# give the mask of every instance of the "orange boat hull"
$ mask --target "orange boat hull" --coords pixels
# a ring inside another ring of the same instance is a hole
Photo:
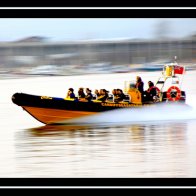
[[[34,107],[23,106],[24,111],[25,110],[35,118],[39,121],[45,124],[49,124],[58,123],[62,122],[66,120],[69,120],[77,118],[84,117],[90,115],[98,113],[96,112],[78,111],[69,111],[57,109],[42,108],[38,108]]]

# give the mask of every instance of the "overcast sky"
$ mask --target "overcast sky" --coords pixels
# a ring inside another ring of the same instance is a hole
[[[183,19],[179,18],[175,19],[132,19],[134,18],[126,19],[68,19],[64,18],[60,19],[19,19],[4,19],[0,18],[0,41],[13,41],[24,38],[30,36],[43,36],[47,38],[52,41],[60,41],[86,39],[103,39],[126,38],[152,38],[158,35],[158,26],[160,27],[161,31],[168,36],[178,38],[187,36],[191,34],[196,33],[196,19],[192,18],[193,19]],[[157,25],[161,22],[166,25]]]

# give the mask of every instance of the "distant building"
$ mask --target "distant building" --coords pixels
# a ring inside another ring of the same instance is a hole
[[[147,40],[149,39],[141,40],[136,39],[118,40],[97,40],[61,42],[53,42],[45,41],[46,37],[34,36],[19,40],[16,42],[6,42],[0,43],[0,63],[7,67],[15,67],[20,66],[33,67],[41,65],[64,65],[62,66],[71,65],[81,65],[94,64],[102,62],[108,62],[112,65],[133,64],[140,64],[154,61],[158,61],[161,59],[173,59],[174,56],[177,56],[179,64],[181,62],[196,63],[196,41],[195,35],[182,39]]]
[[[18,42],[42,42],[46,40],[46,37],[38,36],[30,36],[32,37],[28,37],[15,41]]]

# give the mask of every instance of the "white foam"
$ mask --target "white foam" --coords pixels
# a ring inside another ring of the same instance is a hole
[[[196,108],[191,107],[187,105],[177,104],[160,104],[162,105],[139,108],[129,108],[115,110],[101,113],[88,117],[86,117],[70,121],[69,122],[79,123],[92,124],[102,124],[109,123],[126,124],[138,122],[158,121],[177,120],[187,120],[196,119]]]

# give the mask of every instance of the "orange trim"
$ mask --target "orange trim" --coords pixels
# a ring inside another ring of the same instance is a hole
[[[50,124],[60,122],[71,119],[82,117],[94,114],[96,114],[96,112],[92,112],[76,111],[61,110],[57,109],[41,108],[33,107],[23,106],[24,111],[25,110],[35,118],[39,121],[45,124]]]

